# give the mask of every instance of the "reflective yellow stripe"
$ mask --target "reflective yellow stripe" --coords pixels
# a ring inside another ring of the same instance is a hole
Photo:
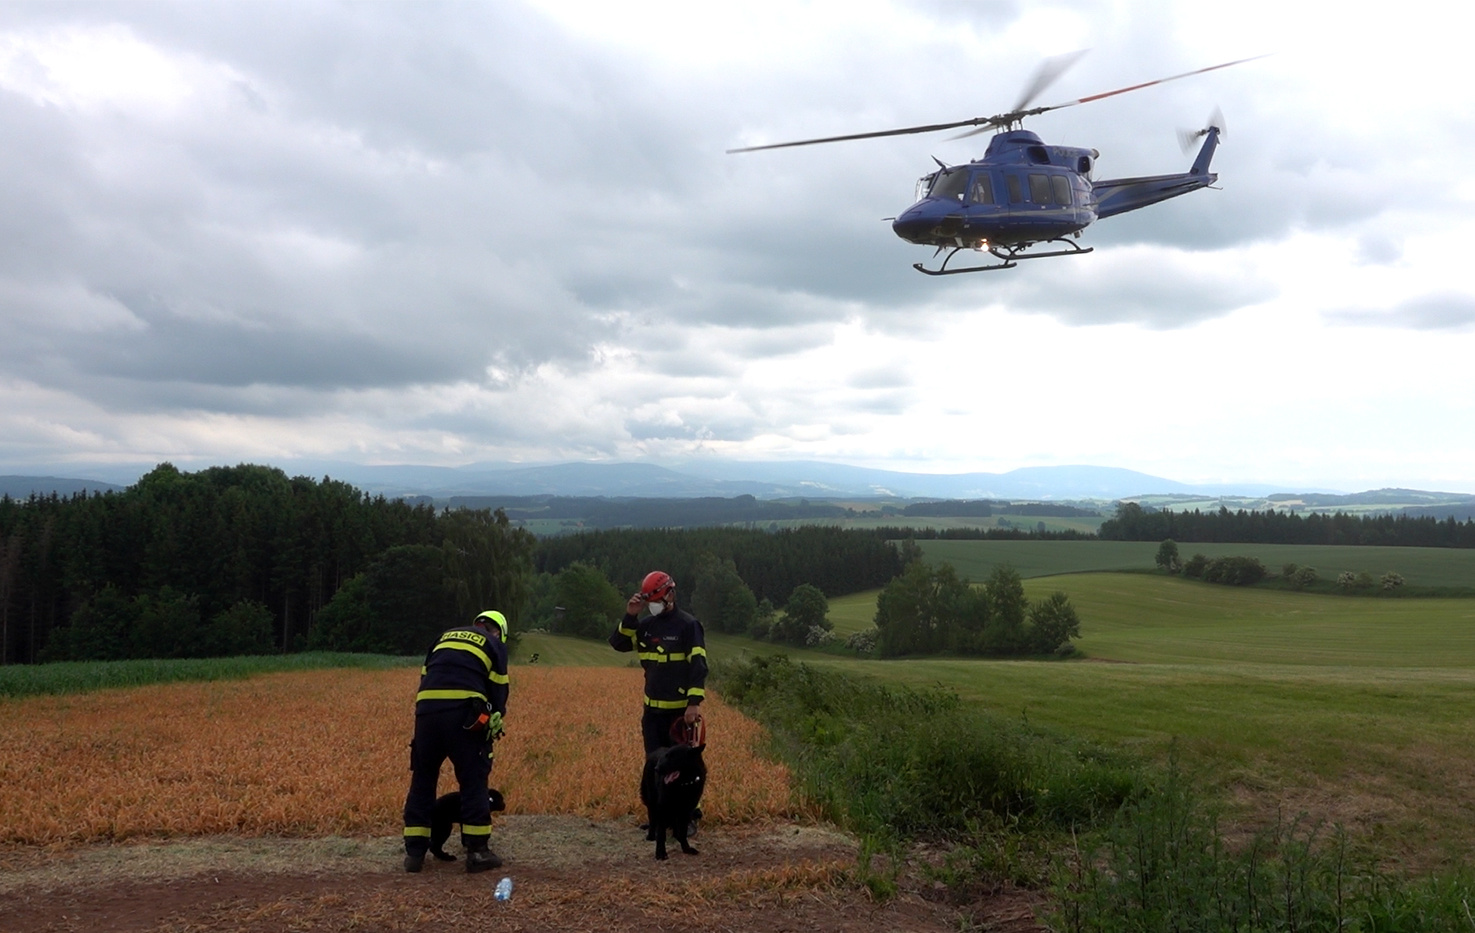
[[[501,674],[494,672],[489,672],[489,678],[493,683],[500,684],[509,684],[510,680],[508,674]]]
[[[705,693],[704,688],[696,687],[688,689],[687,693],[688,697],[696,696],[697,697],[704,697]]]
[[[467,690],[434,689],[420,691],[417,695],[416,700],[454,700],[476,698],[486,701],[486,697],[479,692]]]
[[[619,634],[632,639],[635,634],[635,630],[621,626],[617,630]]]
[[[688,660],[688,656],[684,653],[670,653],[642,652],[638,654],[639,659],[643,661],[652,661],[660,663],[680,661],[684,661]]]
[[[646,696],[644,701],[646,706],[653,708],[670,710],[675,709],[684,709],[688,704],[685,699],[673,700],[655,700]]]
[[[414,826],[405,826],[403,833],[404,837],[418,837],[429,838],[432,834],[430,827]]]
[[[699,655],[706,656],[707,653],[705,648],[701,646],[694,646],[689,653],[693,657]]]
[[[446,649],[452,649],[465,651],[474,655],[480,659],[488,671],[492,671],[492,662],[485,652],[473,645],[459,642],[442,642],[436,646],[435,651]]]
[[[489,836],[491,829],[490,825],[474,825],[462,824],[462,834],[470,836]]]

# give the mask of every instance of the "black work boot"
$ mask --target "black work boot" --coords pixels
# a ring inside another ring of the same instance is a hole
[[[407,853],[404,859],[404,871],[411,873],[417,873],[421,871],[423,866],[425,856],[424,853]]]
[[[476,849],[466,852],[466,873],[477,873],[501,867],[503,863],[501,859],[488,849]]]

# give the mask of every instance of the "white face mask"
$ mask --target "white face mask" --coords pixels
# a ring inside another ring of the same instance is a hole
[[[656,616],[665,612],[668,608],[666,603],[662,602],[649,602],[647,607],[651,616]]]

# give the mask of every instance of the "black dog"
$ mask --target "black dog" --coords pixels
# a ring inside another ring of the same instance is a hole
[[[459,791],[446,794],[436,800],[432,813],[431,838],[430,852],[440,861],[457,861],[456,856],[446,853],[443,849],[443,845],[450,837],[453,824],[459,823],[461,796]],[[505,802],[501,793],[495,789],[489,789],[490,805],[491,812],[505,811]]]
[[[700,815],[698,807],[706,781],[706,770],[702,755],[705,748],[704,744],[698,746],[676,745],[657,749],[648,756],[641,779],[641,798],[648,811],[648,840],[656,842],[655,859],[666,860],[666,829],[670,829],[684,853],[695,856],[699,852],[688,843],[689,828],[695,816]]]

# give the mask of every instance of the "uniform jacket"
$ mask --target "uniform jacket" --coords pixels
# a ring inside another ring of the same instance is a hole
[[[708,671],[704,634],[701,623],[689,613],[674,608],[658,616],[635,616],[627,614],[608,640],[615,650],[625,652],[636,651],[645,675],[645,705],[654,709],[677,710],[701,703],[704,698],[704,686]]]
[[[479,698],[490,702],[493,711],[505,714],[509,686],[507,650],[496,628],[489,630],[473,624],[446,630],[428,651],[422,671],[416,706],[417,715],[466,705],[468,699]]]

